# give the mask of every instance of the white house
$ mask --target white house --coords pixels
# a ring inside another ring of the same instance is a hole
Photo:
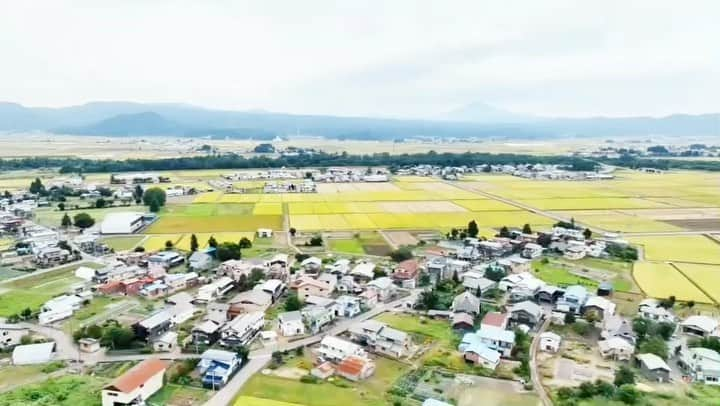
[[[100,230],[102,234],[130,234],[135,232],[144,226],[143,213],[133,212],[117,212],[115,213],[108,213],[104,218],[100,226]]]
[[[318,349],[318,353],[323,359],[334,362],[339,362],[349,356],[357,356],[363,358],[367,358],[367,354],[362,348],[362,347],[352,342],[346,341],[334,336],[325,336],[322,340]]]
[[[712,385],[720,385],[720,354],[713,350],[700,347],[684,349],[680,356],[680,364],[684,370],[690,374],[694,381],[701,382]]]
[[[638,315],[639,317],[659,322],[675,323],[675,317],[673,313],[664,307],[655,299],[645,299],[638,305]]]
[[[603,358],[621,361],[630,359],[635,351],[634,345],[619,337],[611,337],[610,339],[604,340],[598,342],[598,347]]]
[[[230,278],[225,276],[219,278],[215,281],[209,284],[200,287],[197,293],[196,298],[197,301],[206,303],[223,296],[233,288],[234,284],[233,280]]]
[[[155,352],[171,352],[177,346],[177,342],[178,334],[172,331],[168,331],[153,341],[152,345]]]
[[[163,384],[164,375],[169,365],[169,362],[158,359],[146,359],[117,378],[110,384],[104,387],[101,394],[102,402],[102,406],[113,406],[142,404],[155,393],[162,388]]]
[[[278,315],[279,329],[282,336],[288,337],[305,334],[305,326],[303,322],[302,315],[300,311],[292,311],[288,312],[282,313]]]
[[[369,290],[374,290],[377,294],[377,296],[380,301],[384,301],[390,298],[394,294],[395,290],[395,286],[391,278],[387,277],[381,277],[371,281],[366,284],[366,288]]]
[[[243,345],[247,345],[264,326],[264,313],[260,311],[243,314],[238,316],[221,328],[221,345],[233,347]]]
[[[547,331],[540,334],[539,350],[547,352],[556,353],[559,349],[562,341],[561,337],[557,334],[552,332]]]
[[[702,315],[694,315],[687,318],[680,323],[680,326],[683,333],[690,334],[702,337],[717,336],[720,331],[720,323],[715,319],[711,317]]]
[[[376,266],[373,262],[363,262],[358,264],[350,271],[350,275],[356,278],[370,280],[374,277],[374,270]]]
[[[84,299],[75,295],[64,295],[52,299],[45,303],[42,307],[38,317],[39,324],[46,325],[72,316],[74,312],[82,307]]]

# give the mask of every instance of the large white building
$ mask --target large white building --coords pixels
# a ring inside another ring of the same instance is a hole
[[[136,232],[144,225],[143,214],[136,212],[118,212],[116,213],[110,213],[106,215],[100,226],[100,230],[102,234],[130,234]]]

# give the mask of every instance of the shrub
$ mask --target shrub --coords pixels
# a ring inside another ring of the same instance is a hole
[[[317,384],[319,381],[320,380],[316,377],[312,375],[308,374],[309,375],[304,375],[300,378],[300,382],[304,383],[313,384]]]

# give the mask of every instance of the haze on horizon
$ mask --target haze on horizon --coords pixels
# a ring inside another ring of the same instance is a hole
[[[619,116],[717,112],[720,101],[720,24],[720,2],[708,0],[681,3],[668,1],[609,1],[590,3],[569,0],[492,2],[486,1],[395,1],[339,2],[320,0],[296,1],[126,1],[60,0],[49,2],[0,1],[0,99],[32,106],[63,106],[101,100],[121,100],[143,102],[182,102],[211,108],[254,109],[300,113],[390,117],[433,118],[467,104],[482,102],[515,112],[552,116]]]

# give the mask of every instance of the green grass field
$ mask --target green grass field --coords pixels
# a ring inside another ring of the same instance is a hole
[[[342,253],[346,253],[356,255],[361,255],[365,254],[365,250],[363,249],[363,245],[361,241],[353,238],[354,239],[332,239],[327,242],[331,251]]]
[[[0,393],[0,405],[12,405],[35,406],[49,405],[68,406],[97,406],[101,405],[101,388],[108,382],[104,379],[88,376],[65,376],[60,378],[47,380],[41,383],[25,385],[17,389],[8,392]]]
[[[116,251],[126,251],[131,250],[145,238],[142,236],[129,236],[127,237],[111,237],[103,238],[102,242],[103,242]]]
[[[592,278],[588,272],[588,276],[582,276],[583,269],[606,271],[616,274],[610,280],[613,284],[615,291],[625,292],[629,292],[633,290],[633,286],[630,275],[632,264],[621,262],[590,258],[585,258],[579,261],[568,261],[553,258],[546,263],[540,260],[533,261],[532,265],[533,273],[540,279],[548,283],[562,287],[573,285],[581,285],[586,287],[591,290],[595,290],[601,281]]]

